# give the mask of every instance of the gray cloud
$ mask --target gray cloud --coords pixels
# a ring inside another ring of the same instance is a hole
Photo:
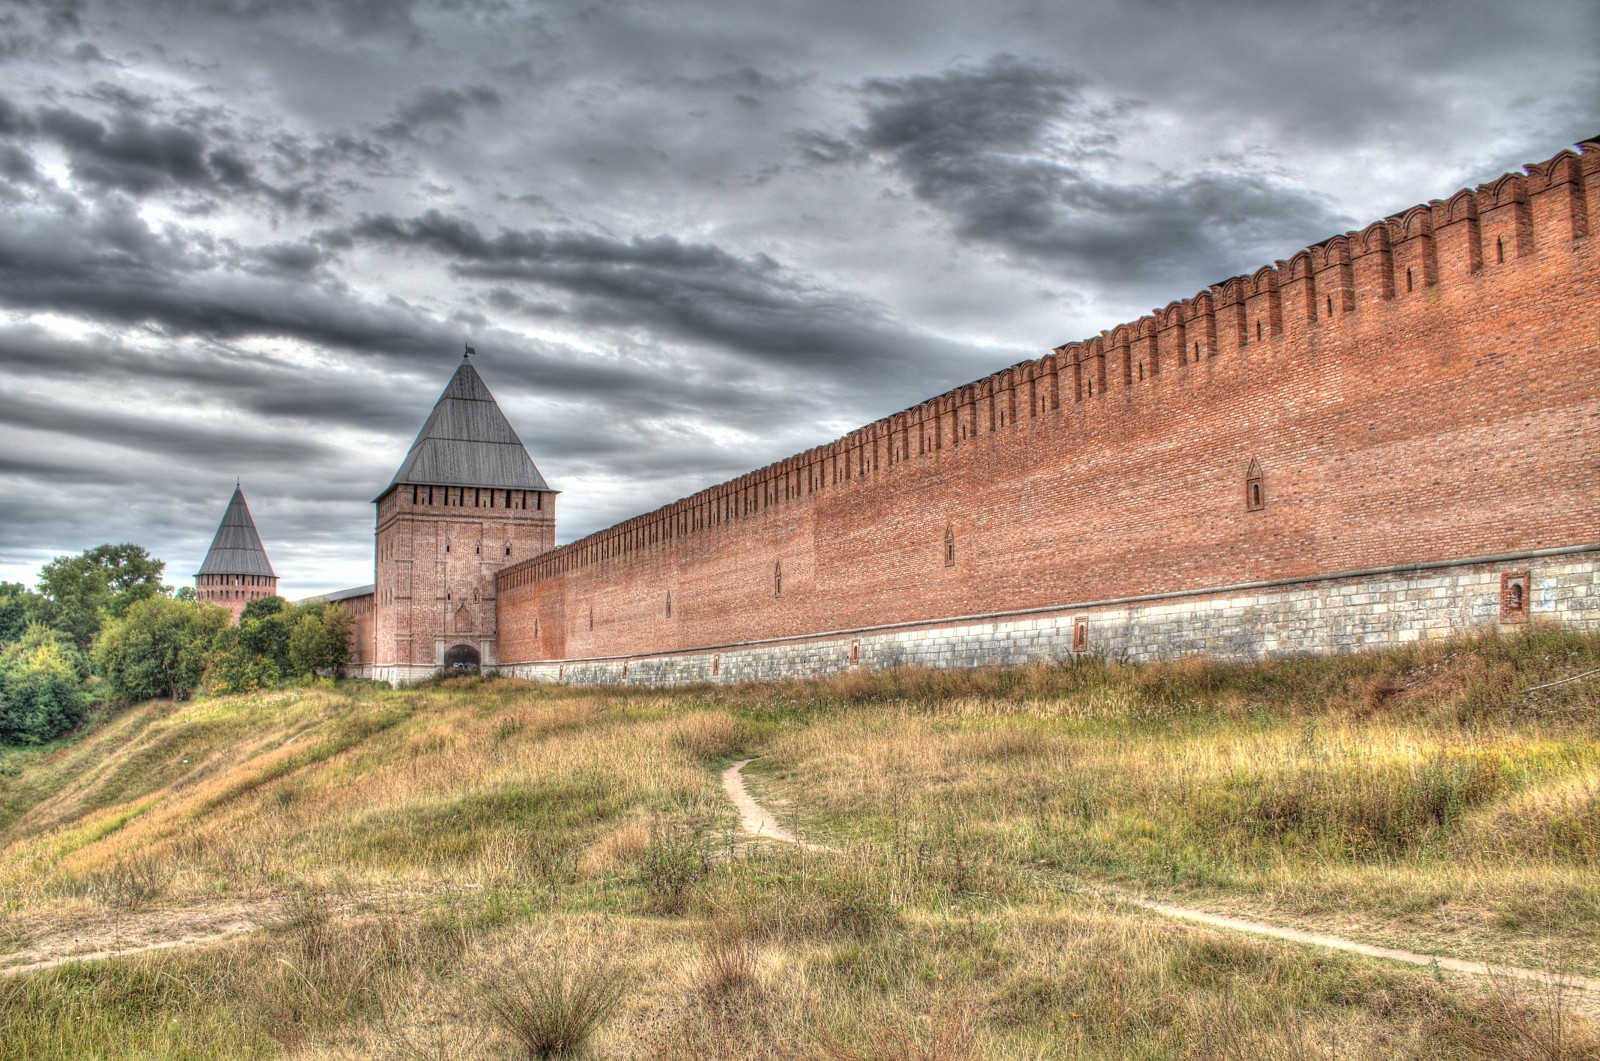
[[[618,239],[580,231],[504,230],[488,237],[472,222],[431,210],[411,219],[378,214],[326,237],[337,246],[360,240],[423,248],[446,256],[455,275],[468,279],[526,283],[542,292],[537,299],[522,298],[502,287],[490,292],[493,306],[538,317],[566,317],[588,324],[619,328],[639,328],[769,364],[857,374],[893,371],[894,366],[960,356],[953,345],[897,324],[881,306],[807,281],[765,254],[738,256],[721,247],[664,236]]]
[[[482,85],[469,85],[458,89],[433,87],[421,89],[399,108],[394,120],[379,127],[378,135],[395,138],[414,136],[422,127],[433,126],[460,127],[465,124],[470,110],[496,110],[501,106],[502,98],[495,89]]]
[[[169,184],[208,188],[218,182],[207,163],[204,143],[194,132],[171,125],[150,123],[131,113],[119,115],[109,128],[103,123],[60,108],[47,108],[39,114],[38,127],[67,150],[75,177],[92,185],[142,194]]]
[[[940,74],[868,81],[862,88],[867,122],[855,135],[861,147],[880,156],[908,182],[914,195],[948,217],[959,236],[1066,269],[1072,274],[1120,284],[1169,283],[1195,271],[1230,275],[1288,250],[1315,234],[1331,234],[1347,221],[1323,201],[1280,184],[1241,160],[1236,166],[1178,173],[1127,164],[1119,152],[1127,116],[1144,105],[1126,100],[1096,103],[1086,96],[1082,77],[1037,63],[999,55],[980,65],[961,65]]]

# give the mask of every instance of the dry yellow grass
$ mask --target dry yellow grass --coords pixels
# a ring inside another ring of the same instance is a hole
[[[518,1056],[490,997],[549,969],[614,971],[627,989],[590,1044],[593,1057],[782,1059],[1592,1057],[1600,1050],[1592,1018],[1552,992],[1466,981],[1168,922],[1094,897],[1094,889],[1138,890],[1380,940],[1525,964],[1595,969],[1597,928],[1595,810],[1600,771],[1595,718],[1580,689],[1524,705],[1518,689],[1593,664],[1596,641],[1536,631],[1518,642],[1424,648],[1408,655],[1226,669],[1196,661],[1144,669],[1091,664],[1008,673],[852,675],[834,682],[668,692],[551,689],[465,680],[400,693],[355,686],[131,709],[75,744],[0,761],[0,964],[106,925],[169,931],[230,909],[273,922],[265,930],[208,946],[0,978],[0,1058],[491,1058]],[[842,854],[739,847],[717,776],[726,761],[759,754],[750,783],[779,815]]]

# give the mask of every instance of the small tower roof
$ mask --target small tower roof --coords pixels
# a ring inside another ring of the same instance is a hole
[[[403,484],[461,486],[549,491],[549,487],[484,383],[469,362],[464,358],[414,441],[401,466],[384,492]]]
[[[240,487],[237,485],[205,559],[198,573],[202,575],[254,575],[276,577],[269,561]]]

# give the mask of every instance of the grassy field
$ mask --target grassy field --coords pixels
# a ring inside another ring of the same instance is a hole
[[[898,672],[783,685],[665,691],[564,689],[465,679],[401,692],[357,684],[126,710],[72,744],[0,754],[0,965],[207,932],[238,920],[265,926],[219,942],[0,977],[0,1058],[504,1058],[551,1055],[564,1035],[604,1058],[974,1059],[979,1058],[1579,1058],[1600,1056],[1595,1011],[1548,987],[1455,977],[1166,921],[1118,900],[1136,894],[1440,954],[1596,975],[1600,966],[1600,680],[1532,688],[1600,667],[1600,639],[1534,629],[1525,634],[1356,657],[1229,667],[1195,660],[1135,668],[1099,661],[958,674]],[[842,849],[836,854],[745,844],[717,776],[728,761],[752,756],[750,789],[802,836]]]

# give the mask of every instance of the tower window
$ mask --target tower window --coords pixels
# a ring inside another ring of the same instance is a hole
[[[955,567],[956,557],[955,537],[953,531],[953,526],[947,526],[944,544],[944,566],[949,567]]]
[[[511,548],[508,544],[504,548],[504,556],[511,556]]]
[[[1326,300],[1326,305],[1327,315],[1332,318],[1333,315],[1333,305],[1331,296],[1328,296]]]
[[[1505,259],[1503,238],[1497,236],[1496,247],[1496,257],[1497,263],[1503,264]]]
[[[1406,271],[1406,289],[1408,293],[1412,292],[1414,290],[1413,283],[1413,271],[1409,267]]]
[[[1247,511],[1255,511],[1264,509],[1264,488],[1262,471],[1257,461],[1252,458],[1247,473],[1245,487]]]
[[[665,603],[665,616],[669,619],[672,615],[672,598],[670,590],[666,592]]]
[[[1088,644],[1088,629],[1089,623],[1087,617],[1075,617],[1073,625],[1072,652],[1087,652]]]
[[[774,594],[775,598],[782,598],[783,580],[781,565],[781,561],[777,561],[774,566]]]

